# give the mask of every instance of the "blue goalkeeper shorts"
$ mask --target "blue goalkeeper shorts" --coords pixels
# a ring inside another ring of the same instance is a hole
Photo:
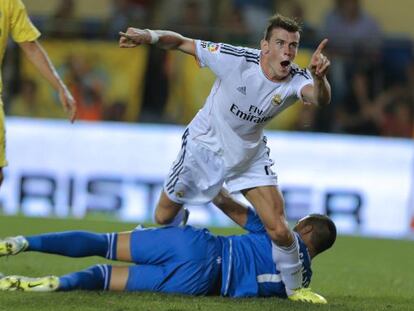
[[[136,230],[131,233],[131,256],[136,265],[130,266],[126,291],[145,291],[194,295],[201,295],[218,294],[220,286],[221,274],[221,262],[222,244],[220,239],[211,234],[207,229],[197,229],[190,226],[183,227],[171,227],[153,228]]]

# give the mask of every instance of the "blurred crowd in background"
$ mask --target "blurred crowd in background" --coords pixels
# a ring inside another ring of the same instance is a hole
[[[292,111],[288,123],[283,123],[284,113],[268,126],[273,129],[388,136],[393,137],[414,137],[414,59],[412,38],[405,36],[394,36],[384,33],[380,23],[365,10],[360,0],[332,0],[332,5],[324,14],[324,19],[318,28],[308,21],[305,9],[298,0],[158,0],[112,0],[110,16],[105,19],[76,15],[78,0],[55,0],[60,3],[55,7],[53,14],[34,14],[28,10],[33,22],[43,34],[42,41],[72,42],[84,41],[91,49],[97,42],[106,41],[115,47],[118,39],[118,32],[130,26],[145,28],[174,30],[188,37],[252,47],[258,47],[269,17],[277,12],[296,18],[302,23],[301,48],[310,55],[321,39],[326,37],[330,40],[326,53],[331,60],[329,79],[332,85],[333,95],[331,106],[323,109],[305,106]],[[79,119],[97,121],[102,120],[115,121],[169,123],[183,124],[187,122],[201,105],[205,94],[193,104],[196,109],[180,107],[184,100],[180,99],[179,94],[188,83],[180,86],[171,86],[187,73],[180,72],[182,61],[169,53],[153,47],[147,47],[147,51],[139,57],[146,58],[142,66],[142,82],[136,85],[141,91],[133,93],[133,98],[126,99],[106,96],[104,90],[116,86],[110,79],[111,74],[101,70],[105,62],[92,66],[92,62],[72,50],[59,68],[79,103]],[[9,47],[4,68],[6,114],[11,115],[41,117],[63,117],[50,111],[38,97],[39,82],[24,74],[22,56],[11,42]],[[116,70],[125,71],[124,65],[119,64]],[[53,60],[53,48],[47,48]],[[131,110],[128,105],[140,107]],[[202,77],[200,84],[205,84]]]

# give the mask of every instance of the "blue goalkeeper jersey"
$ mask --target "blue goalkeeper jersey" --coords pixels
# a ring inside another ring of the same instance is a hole
[[[222,255],[222,278],[221,295],[233,297],[248,297],[257,296],[264,297],[273,296],[286,297],[286,293],[284,284],[281,279],[281,275],[276,264],[272,261],[272,245],[270,240],[261,221],[254,211],[250,210],[245,228],[250,233],[238,236],[217,237],[222,241],[223,246]],[[300,259],[302,262],[303,286],[308,287],[311,280],[312,273],[311,268],[311,262],[307,247],[295,231],[299,244]]]

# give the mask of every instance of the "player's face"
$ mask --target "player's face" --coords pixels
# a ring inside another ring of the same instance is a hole
[[[302,229],[307,226],[306,225],[306,223],[305,225],[306,219],[310,216],[308,215],[298,220],[293,229],[295,231],[299,233],[301,233]]]
[[[299,32],[290,32],[281,28],[277,28],[272,30],[271,36],[269,40],[262,40],[261,47],[264,61],[266,68],[264,68],[267,74],[270,74],[271,78],[274,78],[278,80],[283,79],[289,74],[291,68],[291,64],[296,56],[298,50],[300,37]]]

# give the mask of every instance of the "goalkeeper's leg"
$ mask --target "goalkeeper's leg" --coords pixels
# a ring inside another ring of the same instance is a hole
[[[0,276],[0,291],[17,291],[40,292],[63,291],[81,290],[140,291],[163,291],[156,288],[171,278],[171,273],[166,271],[163,266],[144,265],[124,266],[96,265],[87,269],[69,274],[60,277],[49,275],[51,276],[39,277],[35,278],[15,275],[9,276]]]
[[[25,237],[21,236],[11,237],[0,240],[0,256],[11,255],[15,255],[25,251],[35,251],[44,253],[57,254],[72,257],[101,256],[110,259],[116,259],[116,254],[118,235],[117,233],[100,234],[83,231],[67,231],[69,232],[51,233]]]
[[[33,278],[29,277],[12,275],[13,276],[4,276],[0,278],[0,290],[5,291],[18,291],[41,292],[59,291],[82,290],[123,290],[125,286],[128,275],[128,267],[113,267],[109,265],[96,265],[78,272],[71,273],[60,277],[50,275],[49,276]],[[111,280],[112,273],[114,275]]]

